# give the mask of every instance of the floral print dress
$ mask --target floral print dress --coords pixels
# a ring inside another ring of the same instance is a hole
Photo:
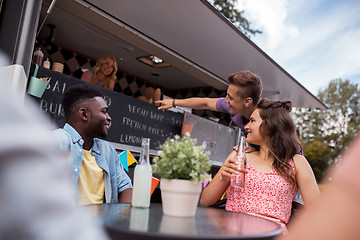
[[[245,187],[241,188],[234,188],[230,186],[226,204],[226,210],[247,213],[257,214],[281,220],[281,224],[286,233],[286,223],[290,220],[292,203],[298,191],[297,187],[288,182],[274,170],[267,172],[262,172],[257,170],[249,163],[247,163],[247,170],[248,172],[245,176]],[[294,162],[290,161],[291,166],[294,168]]]

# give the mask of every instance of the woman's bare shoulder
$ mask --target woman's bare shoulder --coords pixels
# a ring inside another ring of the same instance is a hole
[[[303,155],[299,154],[295,154],[293,158],[294,161],[307,161],[305,157]]]
[[[293,158],[293,159],[295,166],[296,169],[305,169],[303,168],[307,169],[312,167],[310,165],[306,158],[302,155],[299,154],[295,154]]]

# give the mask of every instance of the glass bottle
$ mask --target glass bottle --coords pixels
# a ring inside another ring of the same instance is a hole
[[[135,207],[130,209],[130,224],[129,226],[130,230],[145,232],[147,232],[149,227],[149,208],[141,208]]]
[[[43,53],[41,50],[41,48],[38,48],[36,52],[35,50],[33,57],[33,61],[34,63],[40,65],[38,66],[42,66],[42,62],[44,54]]]
[[[150,138],[143,138],[142,141],[140,156],[139,162],[134,171],[133,185],[132,202],[132,207],[137,207],[148,208],[150,205],[150,197],[152,177],[152,170],[149,159],[149,152]]]
[[[50,69],[50,62],[48,57],[43,63],[43,67],[49,69]]]
[[[236,155],[235,156],[235,160],[239,163],[240,167],[240,169],[246,169],[246,162],[245,149],[245,145],[246,141],[244,136],[241,136],[240,139]],[[231,179],[231,185],[232,187],[241,188],[245,186],[245,173],[243,172],[239,172],[238,174],[234,175]]]

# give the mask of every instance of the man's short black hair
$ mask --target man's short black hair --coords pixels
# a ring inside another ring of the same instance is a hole
[[[97,97],[103,97],[103,95],[101,91],[96,87],[89,84],[81,84],[70,87],[66,90],[63,95],[62,99],[62,103],[64,110],[66,119],[69,119],[68,118],[73,110],[74,106],[80,102]]]

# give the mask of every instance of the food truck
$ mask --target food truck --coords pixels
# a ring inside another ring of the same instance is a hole
[[[65,122],[61,101],[61,94],[70,86],[84,82],[80,79],[83,72],[93,67],[97,59],[103,56],[111,55],[116,59],[118,67],[117,80],[114,90],[101,88],[110,107],[110,112],[113,122],[108,138],[118,151],[129,150],[134,153],[140,152],[141,137],[149,137],[151,141],[151,154],[156,155],[159,145],[168,138],[180,133],[184,122],[190,123],[192,127],[191,136],[197,138],[199,144],[205,144],[207,150],[211,152],[210,158],[214,166],[220,166],[238,140],[239,129],[232,124],[228,115],[212,111],[177,108],[170,111],[160,111],[154,103],[154,98],[225,97],[228,84],[227,77],[230,73],[246,70],[257,73],[263,80],[263,98],[281,99],[286,98],[290,99],[295,107],[322,108],[326,106],[314,96],[220,13],[208,1],[158,0],[129,0],[113,1],[91,0],[15,0],[1,0],[0,25],[0,48],[7,57],[6,66],[1,69],[7,72],[9,77],[2,85],[33,99],[39,105],[39,110],[50,116],[60,128]],[[33,77],[51,79],[40,95],[35,97],[28,93]],[[34,53],[40,49],[43,55],[39,67],[34,64]],[[51,64],[49,69],[42,65],[46,59]],[[157,97],[153,94],[156,90],[160,91]],[[53,66],[60,66],[60,71]]]

